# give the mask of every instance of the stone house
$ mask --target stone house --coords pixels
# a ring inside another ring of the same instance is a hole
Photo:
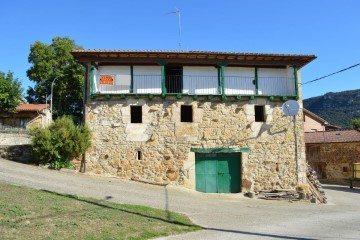
[[[294,118],[285,116],[280,108],[287,99],[297,100],[302,107],[302,99],[300,69],[316,57],[312,55],[297,55],[194,51],[139,51],[117,50],[73,50],[72,55],[85,66],[86,72],[84,119],[93,132],[93,146],[86,154],[86,169],[88,173],[120,177],[156,183],[181,185],[188,188],[203,192],[223,192],[258,191],[263,189],[290,188],[306,185],[306,165],[302,110]]]
[[[345,129],[344,130],[340,130],[317,132],[311,132],[305,133],[306,153],[306,159],[309,164],[317,173],[319,178],[335,182],[344,182],[344,180],[352,177],[353,169],[353,163],[360,163],[360,130]]]
[[[304,108],[303,107],[304,121],[304,131],[307,132],[322,131],[335,130],[340,129],[340,127],[333,125],[329,123],[325,120],[317,115],[308,110]]]
[[[24,104],[19,105],[14,113],[0,113],[0,130],[15,129],[27,129],[32,126],[44,126],[48,125],[51,121],[51,115],[49,105],[45,104],[28,104],[24,103]]]

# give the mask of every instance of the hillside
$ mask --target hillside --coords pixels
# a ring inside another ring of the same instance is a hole
[[[321,117],[330,123],[344,128],[351,128],[351,120],[356,118],[360,118],[360,89],[356,89],[358,90],[354,90],[339,92],[330,92],[320,96],[307,99],[304,100],[304,107],[314,113]]]

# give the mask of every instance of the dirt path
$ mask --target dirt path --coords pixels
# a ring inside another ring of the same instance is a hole
[[[329,199],[329,204],[323,205],[294,202],[257,200],[244,197],[240,194],[205,194],[175,187],[161,187],[113,178],[104,178],[49,170],[0,159],[0,181],[41,189],[109,200],[123,203],[138,204],[185,213],[196,223],[202,225],[206,230],[185,235],[169,237],[168,239],[360,239],[360,189],[351,190],[347,187],[331,185],[325,185],[326,193]]]

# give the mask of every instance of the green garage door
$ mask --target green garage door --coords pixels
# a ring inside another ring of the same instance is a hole
[[[195,171],[196,175],[196,190],[201,192],[214,193],[235,193],[240,192],[240,172],[240,153],[196,153]]]

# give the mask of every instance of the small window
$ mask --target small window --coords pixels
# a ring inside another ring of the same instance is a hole
[[[264,106],[255,106],[255,122],[265,122],[265,113]]]
[[[193,115],[192,106],[190,105],[182,105],[181,108],[181,122],[193,122]]]
[[[348,167],[343,167],[343,172],[348,172]]]
[[[142,106],[131,106],[131,123],[142,123]]]
[[[114,83],[114,76],[112,75],[100,75],[100,84],[105,85],[113,85]]]
[[[20,128],[21,128],[25,129],[28,122],[28,119],[20,119]]]
[[[137,160],[142,160],[142,152],[141,151],[137,151]]]

